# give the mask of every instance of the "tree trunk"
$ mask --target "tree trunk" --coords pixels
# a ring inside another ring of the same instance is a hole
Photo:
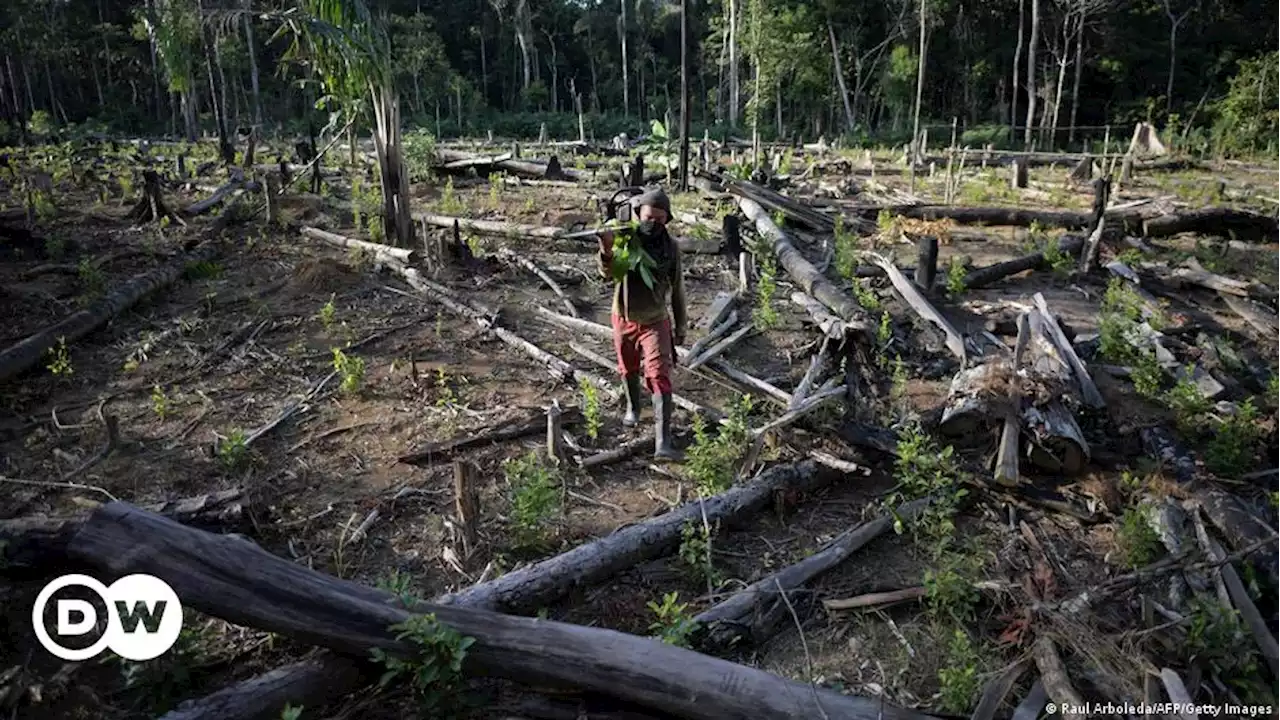
[[[105,72],[107,89],[109,90],[113,82],[111,67],[111,50],[107,32],[103,32],[102,35],[104,52],[102,64]],[[98,5],[99,19],[100,24],[104,26],[104,31],[107,21],[105,15],[104,8],[105,0],[100,0]],[[101,87],[99,90],[99,100],[100,106],[104,106],[103,93]]]
[[[738,52],[738,24],[739,4],[741,0],[727,0],[729,15],[728,39],[729,69],[729,123],[730,129],[736,128],[739,119],[740,97],[740,82]]]
[[[1058,72],[1050,126],[1050,139],[1049,144],[1051,148],[1056,147],[1056,136],[1064,87],[1066,79],[1066,67],[1070,60],[1068,48],[1070,44],[1068,27],[1070,23],[1070,18],[1064,20],[1063,44],[1058,62]]]
[[[155,108],[157,120],[162,119],[163,106],[162,95],[162,83],[157,61],[157,50],[155,41],[151,33],[148,33],[149,56],[150,60],[151,74],[154,81],[155,104]],[[146,7],[147,16],[152,18],[154,13],[153,0],[147,0]]]
[[[680,0],[680,34],[681,40],[680,57],[681,61],[680,94],[680,126],[679,175],[679,188],[682,192],[688,190],[689,169],[690,113],[688,75],[690,71],[689,66],[689,36],[688,0]]]
[[[394,238],[397,245],[404,248],[414,247],[414,226],[411,215],[408,174],[404,166],[402,154],[399,98],[391,88],[370,86],[375,121],[373,131],[375,151],[379,165],[383,205],[382,219],[386,238]]]
[[[188,142],[194,143],[199,140],[199,128],[194,93],[192,90],[182,91],[180,98],[181,111],[183,118]]]
[[[250,18],[246,13],[243,19],[243,25],[246,41],[247,52],[250,69],[251,86],[253,98],[254,125],[261,128],[262,120],[259,79],[259,72],[256,57],[256,46]]]
[[[838,90],[843,107],[846,131],[850,133],[854,132],[855,120],[844,76],[837,40],[832,21],[828,17],[827,24],[828,32]]]
[[[487,80],[488,75],[487,68],[487,47],[484,17],[484,11],[485,5],[484,0],[480,0],[478,12],[479,14],[479,20],[478,24],[479,30],[481,69],[481,81],[482,97],[486,106],[489,102]],[[424,112],[420,107],[419,112]]]
[[[1027,79],[1028,89],[1026,121],[1024,131],[1024,144],[1029,148],[1032,141],[1032,130],[1035,118],[1037,94],[1035,85],[1037,74],[1037,52],[1039,29],[1039,19],[1040,0],[1031,0],[1031,18],[1030,37],[1028,43],[1027,70]]]
[[[207,78],[209,84],[210,108],[214,115],[220,153],[223,162],[229,165],[234,163],[234,150],[229,138],[226,125],[225,106],[222,101],[223,88],[218,87],[214,70],[214,57],[217,53],[215,44],[210,41],[207,29],[202,24],[200,33],[201,43],[201,53],[204,59]],[[203,12],[201,3],[197,1],[197,15],[202,18]]]
[[[915,100],[913,115],[913,131],[909,161],[911,172],[911,186],[914,191],[915,179],[915,169],[917,158],[923,155],[924,148],[920,146],[920,115],[924,83],[926,48],[927,50],[926,0],[917,0],[919,4],[918,10],[919,28],[919,51]]]
[[[1081,9],[1076,37],[1075,56],[1075,65],[1073,71],[1073,85],[1071,97],[1072,106],[1070,114],[1068,138],[1068,146],[1074,142],[1078,114],[1079,94],[1083,61],[1083,40],[1086,21],[1086,13]],[[1103,152],[1107,152],[1104,147]]]
[[[622,81],[624,112],[624,117],[629,117],[630,105],[627,47],[627,31],[626,12],[627,0],[619,0],[621,9],[618,24],[618,29],[621,51],[621,59]]]

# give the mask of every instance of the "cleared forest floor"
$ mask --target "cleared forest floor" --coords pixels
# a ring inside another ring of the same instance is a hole
[[[930,462],[969,480],[947,487],[958,506],[943,555],[911,522],[880,537],[800,591],[775,637],[726,656],[776,674],[937,714],[968,717],[988,683],[1017,667],[997,716],[1007,717],[1035,683],[1037,638],[1052,638],[1078,693],[1097,700],[1160,699],[1159,670],[1172,668],[1198,703],[1265,702],[1276,686],[1248,628],[1221,609],[1210,569],[1178,588],[1168,573],[1077,614],[1033,610],[1161,559],[1168,546],[1142,509],[1197,496],[1144,447],[1140,429],[1159,425],[1182,439],[1210,487],[1223,489],[1274,529],[1276,476],[1250,474],[1276,467],[1276,344],[1212,295],[1185,288],[1164,300],[1174,328],[1188,311],[1187,329],[1166,331],[1178,360],[1213,372],[1231,406],[1189,411],[1169,399],[1178,386],[1142,396],[1124,370],[1080,338],[1103,332],[1107,270],[1076,276],[1072,258],[974,290],[958,286],[965,272],[1057,244],[1066,230],[1041,227],[968,226],[884,217],[877,228],[843,242],[787,221],[783,226],[812,264],[837,255],[829,276],[885,324],[867,353],[879,385],[766,436],[759,465],[794,462],[819,451],[865,467],[804,495],[776,497],[771,511],[711,533],[711,563],[700,558],[698,539],[542,609],[543,617],[644,635],[667,631],[772,572],[802,560],[910,492],[912,466],[901,443],[917,439]],[[650,447],[617,462],[585,470],[569,459],[557,469],[554,492],[512,503],[526,477],[510,463],[546,447],[542,431],[411,464],[399,459],[428,446],[541,415],[553,402],[589,415],[566,426],[572,457],[585,458],[641,437],[652,429],[649,403],[637,429],[620,425],[621,404],[563,382],[477,324],[415,291],[373,258],[300,236],[302,224],[368,240],[368,215],[354,216],[369,175],[330,170],[318,196],[296,183],[280,204],[282,227],[268,227],[262,215],[231,221],[222,253],[6,386],[0,404],[0,518],[82,515],[108,498],[146,504],[238,489],[245,509],[233,529],[274,554],[337,577],[432,597],[471,586],[691,501],[701,481],[687,466],[653,466]],[[932,435],[958,366],[935,326],[916,317],[885,277],[849,281],[836,275],[840,252],[876,250],[904,267],[916,264],[916,238],[940,237],[938,307],[966,338],[993,336],[1012,348],[1019,314],[1040,294],[1076,341],[1107,406],[1080,416],[1091,459],[1072,476],[1024,466],[1026,492],[992,484],[989,461],[1000,433],[954,438]],[[14,571],[0,583],[0,705],[21,718],[143,718],[305,655],[310,646],[189,611],[182,637],[172,652],[153,662],[96,661],[64,666],[39,648],[31,631],[30,603],[55,568]],[[13,345],[144,271],[175,261],[212,220],[137,225],[127,217],[136,185],[113,179],[127,164],[110,160],[96,177],[63,174],[27,238],[13,231],[0,246],[0,345]],[[616,382],[616,371],[585,359],[574,344],[613,360],[609,341],[549,323],[534,308],[563,312],[563,303],[538,277],[504,258],[503,249],[533,260],[565,289],[582,317],[607,326],[611,287],[597,278],[593,241],[463,236],[476,260],[424,274],[473,306],[499,310],[497,324],[575,366]],[[599,220],[592,197],[611,192],[604,168],[599,183],[576,187],[513,185],[496,178],[414,183],[415,211],[565,228]],[[789,392],[800,382],[822,337],[805,310],[788,299],[798,287],[778,269],[768,330],[752,333],[722,356],[737,369]],[[1228,164],[1212,171],[1142,172],[1111,203],[1146,198],[1168,210],[1212,204],[1274,212],[1276,173]],[[842,155],[851,172],[821,168],[797,181],[812,155],[796,151],[789,193],[801,195],[825,183],[850,183],[836,202],[869,206],[942,201],[946,170],[922,168],[909,198],[909,178],[882,155],[872,182],[860,150]],[[1089,211],[1093,191],[1067,180],[1068,168],[1033,167],[1029,189],[1009,190],[1006,167],[962,170],[954,204]],[[1277,288],[1277,244],[1180,235],[1155,241],[1142,262],[1197,260],[1206,270],[1246,282]],[[723,254],[684,253],[691,324],[738,281],[738,260]],[[432,718],[402,685],[303,711],[301,717]],[[1253,395],[1257,413],[1242,430],[1231,468],[1210,471],[1196,418],[1225,423]],[[676,370],[676,392],[729,416],[745,390],[714,369]],[[452,460],[478,467],[479,539],[469,556],[458,549]],[[691,192],[672,195],[675,212],[695,214],[713,230],[673,224],[675,235],[719,239],[720,217],[738,211],[733,200]],[[550,717],[511,709],[523,691],[479,679],[471,685],[476,717]],[[1277,589],[1248,559],[1236,564],[1274,636]],[[851,441],[850,425],[893,429],[899,459]],[[173,207],[205,197],[226,178],[220,169],[186,187],[165,187]],[[851,610],[825,609],[822,602],[916,588],[923,594]],[[7,225],[24,229],[22,181],[0,176]],[[787,408],[755,391],[745,424],[759,428]],[[678,412],[681,446],[693,445],[690,413]],[[760,278],[738,309],[744,317],[759,306]],[[1142,606],[1155,601],[1164,609],[1144,628]],[[1121,254],[1108,239],[1099,266]],[[118,420],[118,436],[108,444],[107,416]],[[513,526],[533,512],[533,535]],[[246,193],[239,212],[260,202]],[[707,332],[690,327],[690,345]]]

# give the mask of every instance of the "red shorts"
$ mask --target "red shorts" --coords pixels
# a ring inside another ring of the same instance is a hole
[[[624,319],[617,315],[612,315],[613,337],[620,375],[629,375],[641,372],[643,366],[644,385],[650,394],[668,394],[672,392],[671,371],[673,364],[673,343],[670,317],[651,325],[644,325]]]

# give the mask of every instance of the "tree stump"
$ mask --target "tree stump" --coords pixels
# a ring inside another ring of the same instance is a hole
[[[1025,189],[1028,185],[1028,165],[1026,159],[1022,157],[1017,157],[1011,163],[1011,187],[1014,189]]]
[[[914,279],[916,284],[925,295],[930,294],[934,288],[938,251],[938,238],[930,236],[918,239],[918,257]]]
[[[476,475],[475,466],[465,461],[453,462],[456,522],[460,530],[463,546],[462,556],[464,561],[471,556],[477,545],[477,530],[480,519],[479,498],[475,480]]]
[[[137,223],[143,223],[157,221],[165,217],[180,224],[185,224],[165,205],[158,173],[153,170],[143,170],[143,176],[144,182],[142,195],[130,212],[129,218]]]

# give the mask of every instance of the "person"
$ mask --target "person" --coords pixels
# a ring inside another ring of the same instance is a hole
[[[674,445],[672,438],[672,371],[674,367],[675,347],[684,342],[687,314],[679,248],[667,230],[672,208],[667,195],[659,188],[641,194],[630,200],[639,224],[634,238],[654,261],[656,267],[651,268],[652,287],[648,286],[638,269],[630,271],[620,281],[614,278],[612,270],[614,232],[602,231],[599,235],[598,267],[602,277],[615,280],[611,312],[614,345],[620,373],[624,379],[627,407],[623,420],[624,426],[634,426],[640,421],[641,381],[652,398],[656,434],[654,458],[680,463],[685,457]]]

